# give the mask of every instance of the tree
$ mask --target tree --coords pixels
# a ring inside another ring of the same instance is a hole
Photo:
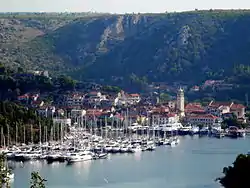
[[[227,119],[226,118],[223,122],[224,126],[224,128],[232,127],[230,126],[235,126],[239,128],[245,127],[241,124],[243,123],[240,123],[237,119],[236,115],[233,114],[231,118]]]
[[[42,178],[38,172],[32,172],[31,175],[31,179],[30,184],[31,184],[30,188],[45,188],[45,184],[46,180]]]
[[[1,154],[0,157],[0,182],[1,188],[10,188],[10,176],[9,178],[10,170],[7,168],[6,168],[5,164],[6,158],[4,154]]]
[[[164,103],[165,102],[169,101],[171,99],[169,94],[165,93],[161,93],[160,96],[160,102]]]
[[[217,179],[224,188],[241,188],[250,187],[250,180],[249,176],[250,170],[250,155],[246,155],[240,154],[236,159],[232,166],[226,167],[223,168],[223,173],[225,176]]]

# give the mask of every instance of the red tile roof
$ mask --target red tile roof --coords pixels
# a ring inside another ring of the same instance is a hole
[[[200,103],[191,103],[187,104],[185,108],[185,112],[189,113],[196,112],[205,112],[204,108],[202,107]]]
[[[221,106],[227,106],[231,107],[233,103],[234,102],[218,102],[212,101],[209,105],[210,107],[219,108]]]
[[[173,113],[171,113],[169,114],[166,115],[170,118],[171,117],[176,117],[177,115]]]
[[[188,118],[193,119],[218,119],[219,117],[209,114],[205,115],[197,115],[191,116]]]
[[[245,106],[241,104],[233,104],[231,107],[231,109],[236,110],[237,109],[241,109],[245,108]]]
[[[136,94],[130,94],[131,97],[139,97],[141,95],[134,93]]]

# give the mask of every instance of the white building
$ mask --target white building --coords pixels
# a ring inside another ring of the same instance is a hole
[[[152,123],[153,127],[155,125],[161,125],[170,124],[177,123],[179,122],[179,118],[177,114],[153,114],[152,117]]]
[[[53,124],[60,124],[68,126],[71,126],[71,119],[67,118],[54,118],[53,120]]]
[[[180,88],[177,93],[177,96],[176,107],[180,116],[183,117],[185,116],[185,104],[184,93],[183,89]]]
[[[68,96],[66,100],[66,105],[69,106],[81,106],[83,103],[84,97],[82,95],[74,94],[75,95]]]
[[[41,108],[37,109],[37,113],[41,116],[48,117],[53,117],[54,114],[56,110],[57,109],[53,106],[42,106],[44,107],[39,107]]]
[[[74,109],[72,109],[71,112],[71,117],[75,118],[80,117],[82,117],[86,115],[86,110]]]
[[[189,116],[187,119],[188,122],[193,125],[203,125],[212,126],[216,126],[222,122],[222,119],[219,117],[215,116],[211,114],[207,114],[209,115],[197,115]]]
[[[117,106],[127,105],[131,105],[139,103],[141,100],[141,98],[139,94],[128,94],[123,91],[119,92],[117,97],[114,101],[114,105]]]

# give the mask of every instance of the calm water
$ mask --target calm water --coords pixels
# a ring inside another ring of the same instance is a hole
[[[250,138],[240,139],[236,140],[227,138],[221,139],[210,138],[204,137],[202,138],[186,136],[181,138],[180,144],[174,148],[163,146],[157,148],[155,152],[144,152],[140,154],[123,154],[111,155],[109,159],[85,162],[76,164],[71,166],[67,166],[59,163],[50,165],[40,162],[25,163],[24,166],[16,164],[15,175],[15,179],[13,187],[18,188],[29,188],[30,173],[35,170],[40,172],[43,177],[48,180],[47,185],[48,188],[126,188],[136,188],[140,187],[147,188],[156,188],[160,187],[173,188],[217,188],[220,186],[213,180],[220,176],[223,167],[231,164],[239,153],[245,153],[249,151]]]

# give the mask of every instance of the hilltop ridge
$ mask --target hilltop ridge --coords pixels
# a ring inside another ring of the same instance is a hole
[[[0,48],[1,62],[10,66],[21,66],[28,69],[43,70],[48,70],[54,73],[66,73],[78,79],[93,79],[97,81],[103,80],[107,82],[129,82],[133,76],[140,80],[174,82],[172,81],[200,82],[206,79],[219,79],[234,76],[234,70],[240,65],[249,66],[250,28],[246,26],[250,23],[250,10],[209,10],[207,11],[192,11],[180,13],[150,14],[127,14],[123,15],[113,14],[51,14],[4,14],[0,14]]]

